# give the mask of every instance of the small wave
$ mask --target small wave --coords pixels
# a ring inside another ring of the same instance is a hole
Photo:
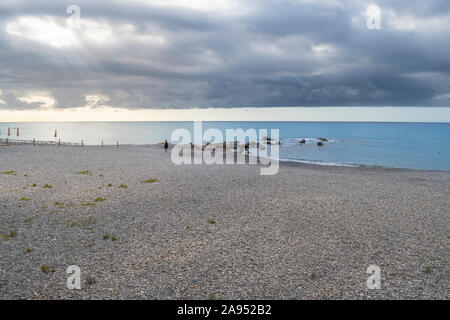
[[[349,164],[332,162],[316,161],[312,160],[292,159],[279,159],[279,161],[284,162],[291,162],[307,164],[311,164],[327,166],[331,166],[350,167],[359,167],[362,165],[353,164]]]
[[[295,159],[289,158],[281,158],[277,159],[270,156],[266,156],[264,157],[269,159],[276,160],[277,160],[281,162],[291,162],[308,164],[312,164],[326,166],[331,166],[352,167],[359,167],[363,165],[354,164],[350,164],[333,162],[326,162],[318,160]],[[253,148],[248,151],[249,155],[257,157],[259,153],[257,148]]]

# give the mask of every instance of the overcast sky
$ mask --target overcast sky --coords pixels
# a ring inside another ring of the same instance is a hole
[[[93,108],[105,106],[133,109],[155,109],[320,106],[397,106],[450,107],[450,0],[376,0],[372,1],[304,0],[149,0],[108,1],[0,0],[0,110],[63,109],[86,106]],[[381,9],[381,29],[369,29],[367,25],[367,9],[372,3]],[[81,9],[80,21],[66,12],[67,7],[73,3]]]

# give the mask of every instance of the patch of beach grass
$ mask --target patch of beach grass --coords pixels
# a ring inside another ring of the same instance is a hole
[[[216,223],[215,220],[211,219],[208,219],[208,223],[211,224],[215,224]]]
[[[44,188],[48,188],[49,189],[53,188],[53,186],[48,184],[46,184],[42,187]]]
[[[83,171],[77,173],[79,174],[84,175],[87,175],[92,176],[92,172],[88,170]]]
[[[113,186],[110,182],[107,186],[108,187],[112,187]]]
[[[7,175],[12,175],[16,176],[16,172],[12,170],[8,170],[10,171],[6,171],[2,172],[2,174]]]
[[[28,249],[24,250],[24,253],[30,253],[34,251],[34,249],[32,248],[26,248]]]
[[[101,202],[106,201],[106,198],[99,197],[95,199],[94,198],[94,202]]]
[[[87,203],[82,203],[81,206],[84,207],[96,206],[96,204],[92,202],[85,202]]]
[[[124,184],[120,184],[119,187],[120,188],[122,188],[127,189],[128,187],[128,186]]]
[[[18,200],[20,201],[29,201],[30,199],[31,198],[23,197]]]
[[[117,238],[114,234],[106,233],[103,236],[103,240],[108,240],[110,239],[112,241],[116,241],[117,239]]]
[[[48,265],[41,265],[41,271],[46,274],[51,273],[49,272],[54,272],[57,271],[53,268],[52,268]]]
[[[59,207],[60,209],[67,208],[72,208],[74,206],[73,202],[71,202],[67,204],[62,203]]]
[[[159,180],[155,178],[153,178],[146,180],[142,181],[142,183],[148,184],[149,183],[154,183],[159,182]]]
[[[10,234],[6,234],[0,233],[0,238],[4,240],[4,241],[8,241],[12,238],[17,236],[17,232],[14,230],[12,230],[8,233]]]

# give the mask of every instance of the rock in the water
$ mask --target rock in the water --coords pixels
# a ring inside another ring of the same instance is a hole
[[[320,137],[316,139],[323,141],[323,142],[327,142],[329,141],[325,138]]]
[[[323,146],[323,144],[320,140],[318,143],[317,141],[317,146]]]
[[[306,140],[305,139],[301,139],[299,142],[299,143],[304,144],[306,143]]]

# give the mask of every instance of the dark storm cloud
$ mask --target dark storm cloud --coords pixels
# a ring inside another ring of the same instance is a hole
[[[115,1],[75,1],[81,9],[81,28],[74,30],[66,27],[66,8],[73,2],[57,1],[3,1],[0,5],[0,108],[15,109],[35,108],[48,105],[50,99],[59,108],[106,105],[133,109],[152,108],[307,106],[450,106],[450,2],[446,0],[420,1],[372,1],[381,8],[382,26],[381,30],[368,30],[365,13],[370,2],[328,0],[204,1],[205,8],[185,6],[183,1],[169,1],[170,5],[161,5],[165,1],[131,1],[126,3]]]

